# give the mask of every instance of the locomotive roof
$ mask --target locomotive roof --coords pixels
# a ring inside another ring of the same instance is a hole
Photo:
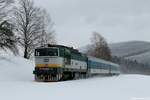
[[[61,47],[71,49],[73,49],[73,47],[69,47],[62,45],[57,45],[49,44],[46,46],[51,47]]]
[[[62,45],[50,44],[46,44],[46,45],[39,47],[36,49],[44,48],[53,47],[57,47],[66,48],[70,50],[72,51],[70,52],[82,54],[77,50],[79,49],[75,49],[72,47],[70,47]]]

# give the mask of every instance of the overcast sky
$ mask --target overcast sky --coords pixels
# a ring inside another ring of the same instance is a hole
[[[106,38],[109,43],[114,43],[122,41],[135,40],[139,40],[150,41],[150,0],[34,0],[37,5],[47,9],[48,13],[51,15],[52,19],[55,23],[55,29],[57,34],[56,36],[59,44],[63,44],[69,46],[80,47],[89,44],[90,42],[91,33],[95,31],[98,32]]]

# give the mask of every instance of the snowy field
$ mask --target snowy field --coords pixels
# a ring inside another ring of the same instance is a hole
[[[32,72],[34,68],[34,63],[31,61],[26,60],[20,57],[1,55],[0,58],[0,100],[150,100],[150,76],[138,75],[124,75],[109,77],[98,77],[86,79],[62,82],[45,83],[39,82],[35,82],[33,76]]]

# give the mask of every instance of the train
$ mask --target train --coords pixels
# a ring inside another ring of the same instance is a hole
[[[119,75],[120,73],[120,66],[117,64],[97,58],[91,56],[87,56],[87,55],[80,52],[72,47],[68,47],[63,45],[52,45],[48,44],[48,45],[36,48],[34,53],[35,63],[35,68],[33,72],[36,81],[50,82],[53,81],[57,82],[58,81],[71,80],[75,79],[84,78],[90,77],[96,75]]]

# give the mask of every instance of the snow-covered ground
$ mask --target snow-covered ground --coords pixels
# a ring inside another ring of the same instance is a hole
[[[72,81],[58,82],[49,83],[35,82],[33,76],[32,72],[34,68],[34,63],[31,61],[26,60],[20,57],[1,55],[0,58],[0,100],[150,100],[150,76],[138,75],[124,75],[109,77],[98,77],[86,79],[76,80]]]

